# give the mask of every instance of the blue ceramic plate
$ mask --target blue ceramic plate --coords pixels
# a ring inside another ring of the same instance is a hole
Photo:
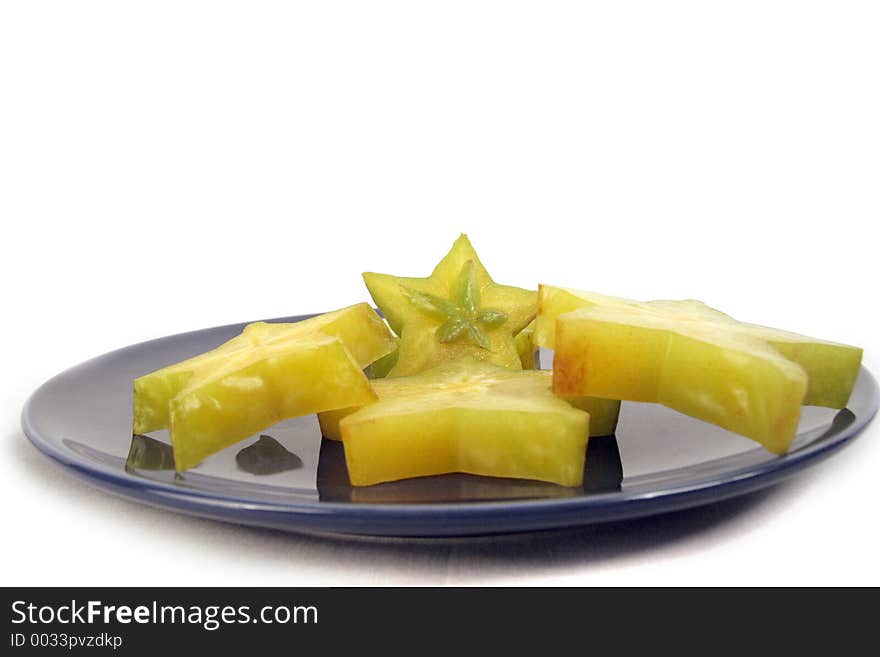
[[[360,488],[349,486],[341,444],[322,440],[314,416],[286,421],[212,457],[183,475],[174,474],[167,434],[161,432],[144,436],[131,435],[131,394],[133,378],[217,346],[239,332],[244,324],[191,332],[134,345],[88,361],[53,378],[35,392],[24,407],[22,423],[26,435],[39,450],[77,476],[109,492],[173,511],[237,523],[289,530],[387,536],[439,536],[485,534],[559,528],[660,513],[710,503],[766,487],[822,460],[849,442],[866,426],[878,408],[878,384],[863,368],[847,409],[839,411],[805,407],[795,444],[785,456],[775,456],[746,439],[656,405],[623,403],[617,435],[590,439],[583,488],[574,489],[528,481],[457,475],[424,478]],[[297,321],[304,315],[276,321]]]

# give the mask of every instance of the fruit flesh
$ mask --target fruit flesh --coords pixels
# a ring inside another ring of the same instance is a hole
[[[311,335],[321,334],[338,337],[348,348],[353,358],[363,368],[394,349],[394,339],[382,321],[367,304],[363,303],[294,323],[275,323],[257,322],[247,325],[240,334],[215,349],[140,377],[134,381],[134,433],[142,434],[169,427],[169,403],[188,383],[195,373],[220,366],[233,355],[244,353],[257,346],[290,343],[294,344]]]
[[[534,320],[515,336],[515,344],[520,360],[522,369],[526,370],[539,369],[537,361],[537,356],[538,348],[534,340]]]
[[[589,436],[603,436],[613,434],[618,420],[620,401],[586,397],[562,397],[565,401],[575,408],[585,411],[590,415],[589,428]],[[364,406],[352,406],[347,408],[335,409],[318,413],[318,418],[323,438],[339,441],[343,439],[339,422]],[[372,387],[380,400],[392,400],[396,397],[412,394],[412,386],[407,383],[412,377],[400,377],[388,379],[371,380]],[[552,375],[550,371],[532,370],[534,376],[542,376],[548,388],[552,385]],[[424,392],[422,384],[416,390]],[[430,406],[430,399],[425,402]]]
[[[375,397],[366,377],[338,338],[326,336],[312,339],[308,344],[255,350],[239,362],[233,359],[219,370],[195,377],[170,403],[170,433],[178,470],[184,470],[197,464],[207,456],[288,418],[369,401]]]
[[[845,408],[859,373],[862,356],[862,349],[846,345],[817,340],[796,334],[760,326],[746,325],[761,333],[767,342],[788,359],[801,365],[807,373],[809,378],[804,404],[839,409]]]
[[[605,436],[614,434],[619,415],[620,401],[581,396],[564,398],[570,405],[590,413],[590,436]],[[537,345],[534,341],[534,332],[535,322],[534,320],[514,337],[523,370],[531,370],[540,369],[537,360]],[[355,411],[357,406],[323,412],[318,415],[323,437],[335,440],[342,440],[338,425],[341,419]],[[372,379],[380,379],[386,376],[397,360],[398,354],[396,350],[371,364],[368,375]],[[374,389],[381,390],[383,384],[374,382]]]
[[[550,372],[512,370],[471,359],[441,365],[416,376],[376,381],[379,399],[346,416],[339,422],[351,484],[360,486],[415,477],[460,472],[489,476],[521,478],[552,482],[565,486],[581,486],[589,425],[589,415],[554,396],[550,390]]]
[[[409,479],[368,486],[352,486],[345,462],[344,447],[340,441],[330,441],[321,445],[317,481],[320,500],[331,502],[339,501],[382,504],[393,503],[445,503],[550,498],[558,499],[578,495],[580,489],[532,480],[482,477],[464,474],[455,474],[433,477],[427,487],[421,479]],[[596,463],[587,463],[584,475],[585,486],[591,479],[591,468],[609,460],[604,454],[599,454]]]
[[[590,437],[610,436],[615,433],[619,416],[621,401],[614,399],[609,399],[587,396],[566,396],[562,398],[574,407],[587,412],[590,416]]]
[[[737,321],[697,301],[664,301],[641,303],[618,299],[599,305],[585,292],[581,309],[558,313],[552,334],[547,331],[547,316],[543,323],[543,339],[552,341],[555,347],[553,390],[561,395],[583,395],[660,403],[756,440],[775,454],[786,451],[794,438],[802,404],[845,405],[857,375],[861,350]],[[570,307],[572,291],[555,296],[560,309]]]
[[[399,354],[399,338],[394,334],[392,338],[394,342],[394,349],[372,363],[367,370],[368,378],[373,379],[385,378],[397,362]],[[384,325],[388,326],[386,321]]]
[[[585,396],[568,396],[563,398],[572,405],[590,414],[590,436],[604,436],[614,434],[619,416],[620,406],[620,401],[616,400]],[[515,340],[522,364],[523,369],[539,369],[538,357],[538,344],[536,338],[536,325],[540,318],[539,316],[517,335]]]
[[[580,308],[598,305],[605,307],[615,307],[628,304],[630,300],[603,295],[596,293],[540,284],[538,291],[538,312],[535,320],[534,341],[536,345],[555,350],[555,338],[556,320],[560,315]]]
[[[536,292],[498,284],[492,280],[466,236],[458,238],[449,252],[427,278],[401,277],[368,272],[362,276],[376,304],[382,311],[393,331],[401,337],[397,361],[388,373],[389,377],[411,375],[447,361],[468,357],[519,370],[522,366],[513,337],[534,318],[536,310]]]
[[[139,378],[134,385],[134,433],[143,433],[169,427],[177,471],[182,471],[194,466],[206,457],[283,419],[375,400],[375,395],[361,369],[371,362],[394,349],[394,339],[384,324],[366,303],[290,324],[257,323],[247,326],[240,335],[212,351]]]
[[[396,363],[399,354],[396,342],[395,350],[377,360],[369,366],[367,374],[369,378],[376,379],[385,378]]]
[[[535,343],[554,350],[557,320],[560,316],[577,309],[599,307],[606,309],[640,309],[650,313],[666,314],[690,322],[697,321],[714,330],[757,339],[769,344],[785,357],[803,367],[809,378],[803,404],[841,409],[846,406],[860,369],[862,349],[851,346],[817,339],[777,329],[738,321],[723,313],[695,300],[641,302],[589,292],[540,284],[538,294],[539,313],[535,321]]]

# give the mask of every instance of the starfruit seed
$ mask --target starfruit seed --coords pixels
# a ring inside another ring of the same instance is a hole
[[[463,309],[469,316],[474,316],[479,305],[479,288],[476,276],[475,264],[472,260],[468,260],[464,264],[460,273],[453,287],[453,294],[459,308]]]
[[[489,309],[479,310],[480,292],[476,274],[476,266],[473,260],[468,260],[464,264],[451,289],[452,300],[447,299],[428,293],[401,286],[404,293],[411,303],[426,314],[444,321],[435,332],[435,336],[440,343],[451,343],[466,335],[470,344],[491,351],[491,342],[481,326],[491,329],[498,328],[508,320],[507,314],[497,309]]]
[[[448,343],[457,340],[469,326],[468,320],[460,318],[453,318],[441,325],[437,330],[435,334],[438,340],[442,343]]]
[[[506,322],[508,318],[507,314],[502,311],[494,309],[485,309],[479,313],[476,319],[481,324],[490,328],[497,328]]]
[[[491,344],[485,333],[473,323],[467,323],[467,331],[468,337],[471,343],[484,349],[490,350]]]
[[[427,293],[405,287],[403,287],[404,292],[411,303],[424,312],[443,319],[458,314],[458,310],[452,302],[432,294]]]

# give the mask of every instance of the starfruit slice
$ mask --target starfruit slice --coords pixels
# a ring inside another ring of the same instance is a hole
[[[589,396],[562,396],[563,399],[573,406],[589,413],[590,417],[590,437],[612,436],[615,432],[619,416],[621,401],[613,399],[607,399]]]
[[[382,319],[391,334],[395,345],[393,350],[373,362],[369,367],[366,372],[370,379],[384,378],[388,375],[392,368],[396,365],[399,353],[399,338],[391,331],[387,321]]]
[[[581,489],[533,480],[483,477],[464,474],[450,474],[432,478],[428,485],[420,478],[409,479],[368,486],[352,486],[345,462],[343,443],[335,441],[327,441],[322,444],[318,463],[317,486],[321,501],[381,504],[397,503],[418,504],[513,500],[518,499],[557,499],[575,496],[581,493]],[[588,448],[584,478],[585,487],[594,483],[601,488],[596,492],[613,492],[620,489],[613,484],[614,464],[604,451],[594,451],[592,440]]]
[[[586,291],[582,291],[546,285],[541,284],[538,290],[538,312],[535,319],[533,340],[536,345],[550,349],[555,349],[555,336],[556,320],[560,315],[580,308],[597,305],[605,307],[621,306],[630,303],[629,300]]]
[[[492,280],[466,236],[462,234],[428,278],[397,277],[385,274],[364,273],[364,280],[373,298],[392,328],[401,337],[397,362],[388,373],[389,377],[414,374],[444,362],[463,357],[470,357],[515,369],[523,367],[513,338],[534,318],[536,311],[536,293],[525,289],[497,284]]]
[[[386,378],[391,370],[397,362],[399,352],[398,350],[399,340],[395,337],[395,349],[391,352],[372,363],[369,368],[368,372],[369,378],[374,379]]]
[[[606,436],[614,433],[619,415],[620,401],[581,396],[563,398],[572,405],[590,414],[590,436]],[[515,336],[515,342],[524,370],[537,370],[537,345],[533,343],[534,321]],[[340,420],[361,407],[349,407],[319,413],[318,417],[323,437],[333,440],[342,440],[339,425]],[[396,363],[397,351],[374,362],[370,368],[372,380],[386,376],[390,364]],[[393,380],[390,384],[380,380],[373,382],[373,388],[381,395],[388,385],[389,394],[394,394]]]
[[[373,382],[379,399],[342,418],[339,422],[351,484],[360,486],[415,477],[459,472],[489,476],[518,478],[546,481],[566,486],[581,486],[589,425],[589,414],[552,395],[550,371],[515,371],[474,359],[466,359],[445,363],[417,375],[379,380]]]
[[[742,323],[698,301],[657,301],[643,303],[541,286],[542,310],[546,315],[537,322],[543,339],[555,345],[553,390],[560,395],[583,395],[658,403],[754,439],[773,453],[785,453],[795,436],[802,403],[840,408],[845,406],[858,375],[862,351],[855,347],[827,342],[771,328]],[[564,308],[555,318],[555,327],[548,331],[549,307]],[[581,299],[581,309],[570,310],[572,302]]]
[[[206,457],[284,419],[325,410],[365,403],[376,398],[362,370],[365,366],[393,350],[396,344],[387,327],[367,304],[360,304],[295,323],[255,323],[247,326],[241,334],[214,350],[136,379],[134,385],[134,432],[140,434],[169,427],[177,471],[182,471],[194,466]]]
[[[590,413],[590,436],[605,436],[614,434],[619,417],[620,407],[620,400],[606,399],[588,396],[563,396],[567,401],[574,406]],[[537,363],[537,354],[540,344],[551,349],[553,344],[552,337],[556,330],[551,333],[551,337],[547,339],[547,316],[540,314],[521,333],[516,336],[516,343],[523,365],[523,369],[529,369],[526,365],[530,362]],[[541,297],[539,291],[539,309]],[[546,295],[546,285],[543,289]]]
[[[590,414],[589,436],[606,436],[614,433],[618,419],[620,406],[620,401],[583,396],[561,397],[572,406]],[[323,438],[339,441],[343,439],[339,425],[342,419],[359,410],[363,406],[353,406],[348,408],[335,409],[318,413],[318,418]],[[385,398],[391,398],[396,394],[398,378],[373,380],[371,384],[380,399]],[[541,373],[550,386],[552,378],[550,371],[532,370]]]

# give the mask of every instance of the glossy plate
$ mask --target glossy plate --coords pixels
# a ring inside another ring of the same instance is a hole
[[[870,421],[878,407],[878,384],[868,371],[862,369],[848,408],[841,411],[808,407],[804,409],[796,441],[785,456],[774,456],[749,440],[653,404],[623,403],[617,435],[590,439],[583,488],[574,489],[536,482],[457,475],[424,478],[359,488],[349,486],[341,444],[321,439],[315,416],[286,421],[216,455],[182,475],[174,474],[167,432],[135,437],[131,433],[132,380],[142,374],[213,348],[240,332],[243,323],[176,335],[131,346],[90,360],[51,379],[34,393],[25,406],[22,419],[24,432],[39,450],[76,475],[109,492],[169,510],[231,522],[289,530],[387,536],[442,536],[487,534],[557,528],[650,515],[709,503],[763,488],[816,463],[848,443]],[[297,321],[306,315],[272,321]],[[543,364],[552,354],[542,353]]]

